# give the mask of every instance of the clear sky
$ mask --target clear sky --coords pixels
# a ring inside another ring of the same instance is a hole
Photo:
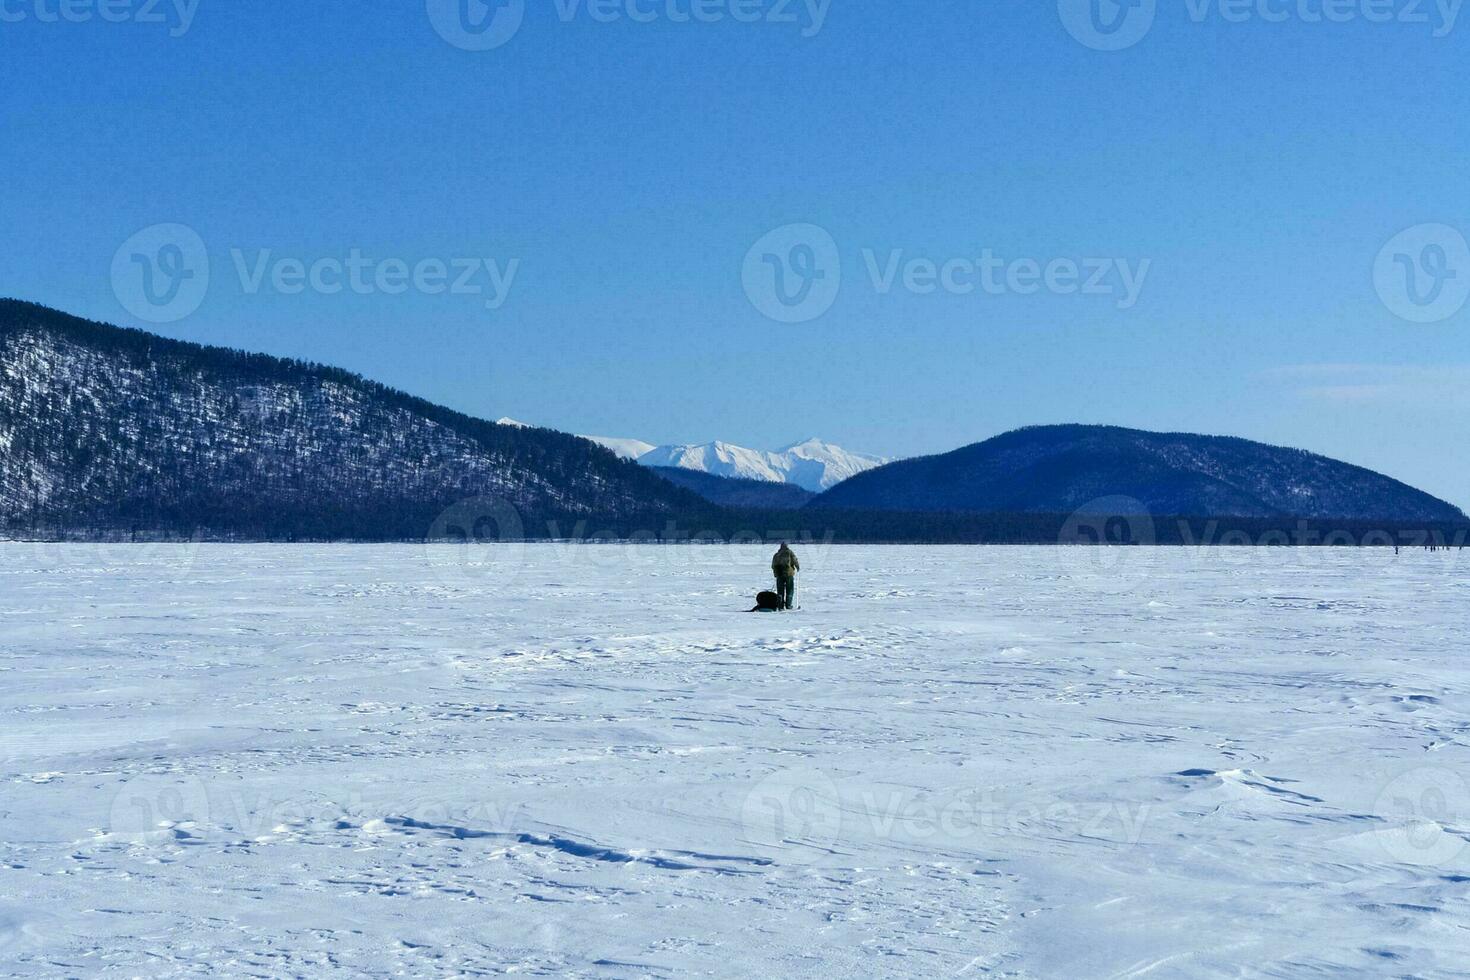
[[[531,0],[268,4],[191,0],[0,0],[0,220],[6,234],[0,293],[181,338],[337,364],[473,414],[661,443],[724,440],[771,449],[815,434],[853,449],[896,456],[948,450],[1024,424],[1072,421],[1237,435],[1306,448],[1379,469],[1470,507],[1470,150],[1470,18],[1448,0],[1141,0],[1131,9],[1106,0]]]

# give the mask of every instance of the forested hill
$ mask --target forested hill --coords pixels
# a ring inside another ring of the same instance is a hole
[[[503,500],[528,528],[555,519],[660,524],[665,516],[694,517],[711,509],[705,500],[586,440],[546,430],[501,426],[446,409],[336,368],[183,342],[79,319],[34,304],[0,299],[0,529],[91,533],[164,531],[204,536],[423,538],[452,505],[471,498]]]
[[[1465,515],[1453,505],[1384,475],[1301,450],[1276,447],[1242,439],[1097,426],[1063,425],[1020,429],[946,454],[900,461],[855,476],[814,499],[807,508],[934,512],[1009,513],[1072,513],[1090,508],[1117,513],[1136,503],[1148,514],[1266,518],[1297,517],[1334,521],[1463,522]]]
[[[796,510],[812,499],[815,494],[795,484],[725,477],[699,471],[675,467],[650,467],[651,470],[670,482],[693,491],[711,502],[723,507],[763,510]]]

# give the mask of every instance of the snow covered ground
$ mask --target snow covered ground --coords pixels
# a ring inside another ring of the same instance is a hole
[[[0,560],[0,975],[476,975],[503,971],[560,976],[1470,977],[1470,668],[1463,663],[1470,563],[1458,553],[1364,551],[806,547],[798,614],[746,615],[772,549],[674,546],[312,547],[6,545]]]

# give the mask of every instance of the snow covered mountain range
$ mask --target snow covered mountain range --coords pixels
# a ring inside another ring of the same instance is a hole
[[[773,452],[748,448],[720,441],[694,445],[655,445],[638,439],[585,435],[581,437],[605,447],[619,456],[652,468],[688,470],[728,478],[795,485],[813,493],[820,493],[857,474],[890,463],[892,459],[849,451],[814,437]],[[504,416],[496,424],[529,429],[529,424]]]
[[[889,460],[881,457],[852,452],[814,438],[772,452],[747,448],[719,441],[698,445],[669,445],[656,447],[638,440],[587,436],[620,455],[651,467],[686,469],[723,477],[792,484],[813,492],[822,492],[859,473],[886,464]]]
[[[655,445],[641,440],[606,437],[582,436],[609,449],[622,458],[636,461],[658,449]]]

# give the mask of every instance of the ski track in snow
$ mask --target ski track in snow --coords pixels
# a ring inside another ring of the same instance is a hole
[[[806,547],[796,615],[746,615],[771,548],[535,545],[526,547],[0,546],[0,976],[477,976],[504,972],[569,977],[1470,977],[1470,707],[1463,641],[1470,567],[1459,553],[1269,550]]]

